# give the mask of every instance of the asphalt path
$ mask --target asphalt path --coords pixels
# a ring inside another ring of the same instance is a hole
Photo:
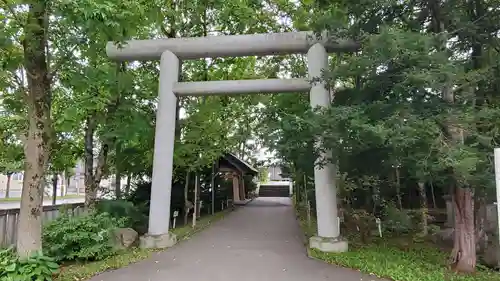
[[[322,280],[345,281],[382,281],[379,279],[356,271],[335,266],[307,258],[302,232],[297,222],[295,213],[289,198],[267,198],[257,199],[245,206],[240,207],[222,220],[215,223],[207,229],[165,251],[154,253],[152,257],[124,268],[106,272],[94,277],[89,281],[164,281],[168,280],[191,281],[236,281],[318,281]]]

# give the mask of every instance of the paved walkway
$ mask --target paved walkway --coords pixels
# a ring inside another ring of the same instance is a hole
[[[152,258],[121,269],[104,273],[95,277],[90,281],[244,281],[310,281],[323,280],[346,281],[377,281],[374,277],[364,275],[354,270],[340,268],[310,259],[306,255],[302,233],[296,221],[294,211],[288,198],[260,198],[230,214],[204,231],[166,251],[155,254]]]

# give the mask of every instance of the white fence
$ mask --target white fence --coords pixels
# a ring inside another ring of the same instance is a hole
[[[0,210],[0,248],[8,247],[16,244],[17,238],[17,231],[18,225],[20,208],[15,209],[10,209]],[[60,214],[60,209],[66,210],[74,215],[79,215],[83,213],[83,203],[75,203],[71,204],[67,204],[47,206],[43,206],[43,221],[50,221],[56,219]]]

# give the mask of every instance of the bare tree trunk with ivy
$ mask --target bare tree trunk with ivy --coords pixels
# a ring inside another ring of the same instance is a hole
[[[24,52],[24,65],[27,74],[28,90],[25,98],[28,120],[28,129],[24,148],[25,158],[23,187],[18,228],[17,251],[20,257],[27,257],[42,248],[42,215],[43,187],[44,178],[47,167],[50,151],[50,140],[51,126],[50,111],[51,107],[50,84],[50,76],[48,68],[46,51],[47,39],[46,31],[47,21],[47,1],[39,1],[28,4],[27,20],[24,30],[23,48]]]

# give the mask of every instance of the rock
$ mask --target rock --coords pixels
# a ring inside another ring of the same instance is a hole
[[[453,241],[454,229],[452,228],[447,228],[438,231],[431,236],[432,241],[436,244],[441,246],[452,247],[453,247]]]
[[[488,247],[490,247],[490,235],[486,233],[485,233],[478,239],[477,235],[475,238],[479,241],[476,244],[476,250],[477,254],[481,254],[485,252]]]
[[[492,243],[487,247],[482,255],[482,262],[487,266],[492,268],[496,268],[499,266],[500,260],[500,248],[496,243]]]
[[[119,228],[113,231],[113,247],[116,249],[127,249],[136,245],[138,240],[139,235],[138,234],[134,229],[130,228]]]

